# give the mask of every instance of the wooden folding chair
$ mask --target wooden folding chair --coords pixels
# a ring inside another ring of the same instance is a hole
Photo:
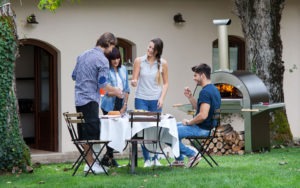
[[[190,166],[190,168],[192,167],[195,161],[200,154],[210,166],[213,167],[213,166],[209,160],[205,157],[205,154],[211,159],[216,166],[220,166],[218,164],[208,152],[210,143],[212,143],[212,141],[216,136],[216,131],[220,124],[220,115],[221,111],[220,109],[216,109],[212,118],[212,128],[209,133],[208,136],[194,136],[186,137],[197,150],[198,152],[194,160]]]
[[[171,164],[166,154],[164,153],[160,140],[161,127],[159,127],[159,123],[161,119],[161,112],[129,112],[129,120],[131,127],[131,139],[126,141],[132,144],[132,150],[130,153],[131,167],[131,171],[133,175],[135,171],[135,167],[137,166],[137,147],[138,143],[142,144],[145,148],[148,151],[155,154],[163,154],[167,160],[170,166],[171,166]],[[134,135],[132,134],[133,126],[134,122],[156,122],[156,134],[154,139],[145,139],[144,135],[144,128],[140,137],[138,134]],[[149,151],[145,145],[146,144],[151,144],[155,145],[155,150],[153,151]],[[158,146],[160,148],[161,152],[157,151]]]
[[[94,174],[95,174],[92,169],[92,165],[93,166],[95,162],[98,162],[99,164],[107,175],[109,175],[108,174],[104,167],[100,163],[99,157],[104,148],[105,147],[106,147],[109,142],[110,141],[96,140],[79,140],[77,133],[74,127],[74,124],[85,123],[85,121],[81,112],[77,113],[72,113],[64,112],[63,115],[65,119],[73,144],[75,145],[80,154],[80,155],[77,159],[72,166],[72,170],[75,167],[74,171],[72,175],[73,177],[84,160],[89,167],[89,169],[85,174],[86,177],[90,171]],[[89,165],[86,159],[87,154],[91,151],[95,157],[95,159],[91,166]],[[101,151],[97,152],[93,149],[94,144],[99,144],[100,146],[100,150]],[[88,145],[88,150],[84,152],[84,145]]]

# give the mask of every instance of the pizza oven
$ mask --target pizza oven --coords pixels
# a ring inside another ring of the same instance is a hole
[[[270,104],[269,99],[269,94],[267,89],[264,83],[256,75],[246,71],[219,71],[212,73],[211,78],[212,83],[218,88],[221,95],[221,113],[225,114],[236,113],[240,113],[243,117],[244,121],[245,141],[245,151],[247,152],[265,150],[270,150],[270,138],[269,121],[270,119],[269,114],[269,110],[277,108],[284,107],[284,103],[274,103]],[[202,88],[199,86],[197,86],[194,92],[194,96],[197,97],[199,92]],[[185,112],[187,108],[185,105]]]
[[[270,118],[269,113],[271,109],[280,108],[286,105],[283,103],[274,103],[270,104],[270,98],[268,90],[262,80],[254,74],[247,71],[230,71],[228,54],[228,40],[227,27],[231,21],[230,19],[222,19],[220,20],[213,20],[213,24],[218,25],[219,62],[220,70],[216,71],[211,74],[211,82],[218,88],[221,95],[221,113],[225,114],[240,113],[243,117],[244,121],[245,143],[245,150],[246,152],[270,150],[270,137],[269,122]],[[188,113],[193,111],[192,107],[189,103],[184,105],[176,106],[180,110]],[[198,94],[202,88],[198,85],[194,91],[194,97],[198,97]]]

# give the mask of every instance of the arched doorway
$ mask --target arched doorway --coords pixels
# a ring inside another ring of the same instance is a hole
[[[20,40],[19,51],[20,56],[16,62],[16,77],[17,95],[19,102],[20,118],[25,142],[32,148],[49,151],[58,151],[58,111],[57,76],[57,52],[52,46],[44,42],[34,39],[26,39]]]
[[[128,78],[130,79],[132,78],[133,70],[133,59],[134,53],[133,55],[134,48],[133,50],[134,45],[133,43],[126,39],[121,38],[117,38],[118,42],[117,48],[119,49],[121,56],[121,61],[124,66],[126,66],[128,73]]]

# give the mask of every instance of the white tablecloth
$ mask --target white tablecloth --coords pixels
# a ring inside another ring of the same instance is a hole
[[[100,140],[108,140],[112,141],[107,145],[119,152],[122,153],[122,152],[126,145],[126,140],[130,139],[132,134],[132,136],[140,132],[145,128],[145,139],[154,138],[156,134],[156,122],[133,122],[133,129],[131,134],[131,128],[128,116],[113,118],[107,118],[107,116],[103,117],[100,116],[101,123]],[[171,144],[173,154],[177,157],[179,156],[179,144],[177,126],[176,119],[170,115],[161,115],[161,122],[159,123],[159,127],[162,127],[161,136],[161,142]],[[151,149],[150,145],[146,144],[147,149]]]

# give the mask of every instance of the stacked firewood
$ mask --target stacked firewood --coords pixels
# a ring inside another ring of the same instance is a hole
[[[234,130],[230,124],[226,124],[221,126],[217,128],[216,136],[212,141],[208,147],[209,151],[210,154],[215,155],[222,155],[237,154],[241,155],[244,154],[244,147],[245,143],[244,138],[244,131],[240,131],[238,132]]]

